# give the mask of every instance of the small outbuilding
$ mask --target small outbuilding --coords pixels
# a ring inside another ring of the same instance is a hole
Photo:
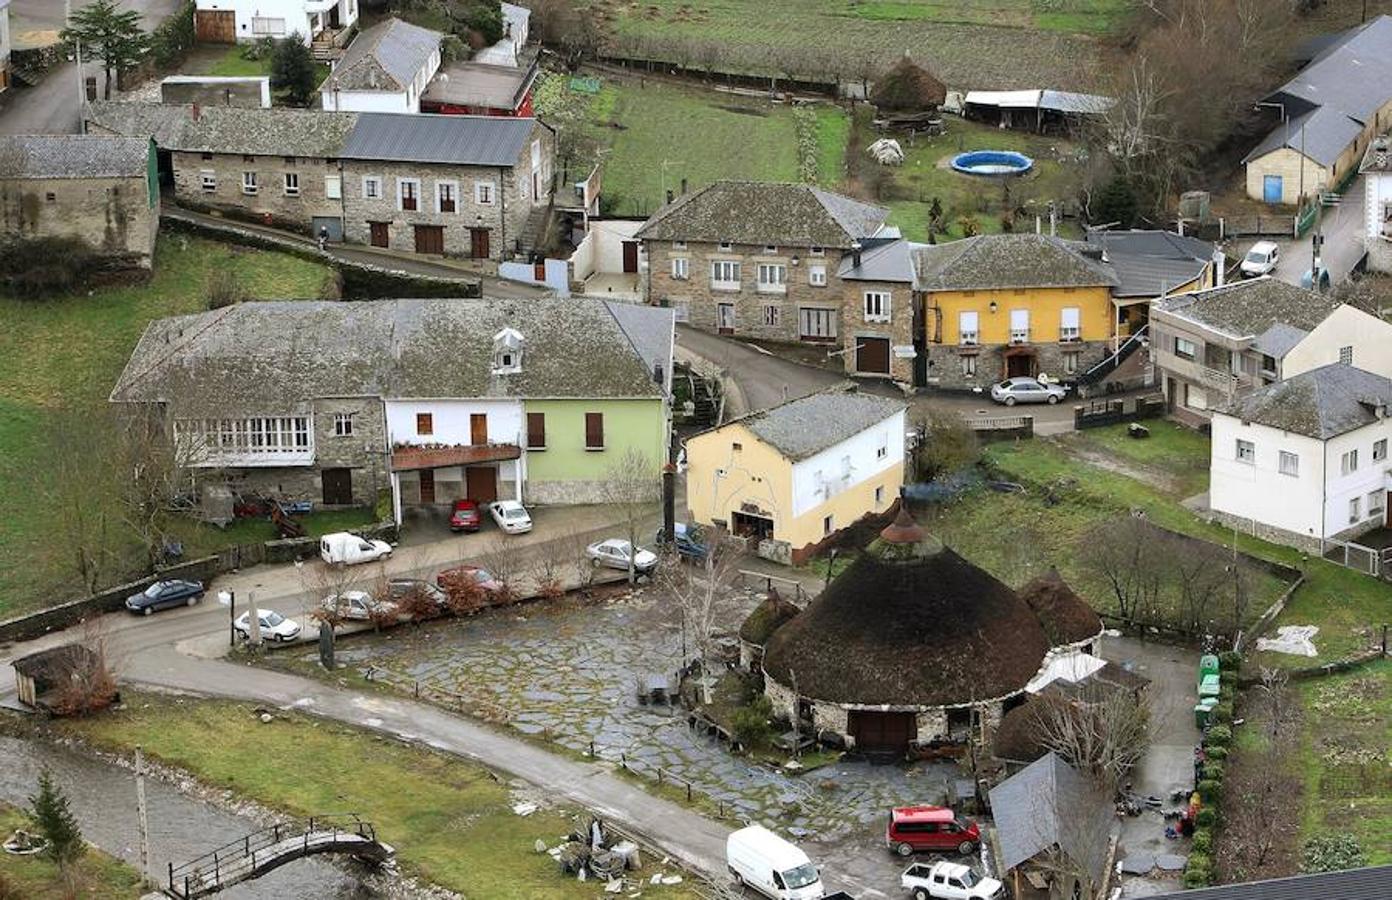
[[[24,705],[55,714],[65,714],[72,701],[65,695],[69,686],[75,686],[84,697],[90,694],[92,686],[104,691],[102,686],[93,684],[94,678],[110,679],[99,654],[82,645],[70,644],[42,650],[13,661],[18,698]],[[111,690],[113,702],[116,698],[113,685]]]

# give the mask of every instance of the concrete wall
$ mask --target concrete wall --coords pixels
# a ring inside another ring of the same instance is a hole
[[[1292,349],[1281,361],[1281,374],[1284,379],[1325,365],[1339,362],[1341,349],[1348,347],[1353,348],[1353,365],[1358,368],[1392,378],[1392,324],[1349,305],[1342,305],[1336,309]]]
[[[111,178],[14,179],[0,180],[0,229],[5,235],[25,239],[44,237],[77,237],[99,252],[131,255],[143,266],[150,267],[158,225],[158,208],[151,202],[149,180],[142,176]]]
[[[792,468],[792,515],[797,518],[833,503],[842,494],[871,482],[894,481],[884,505],[864,507],[836,527],[849,524],[865,512],[884,507],[898,494],[898,486],[902,481],[906,413],[901,411],[857,434],[794,464]],[[818,533],[814,540],[820,540],[823,535]]]
[[[587,233],[570,258],[573,281],[582,282],[594,273],[623,273],[623,243],[630,240],[644,222],[640,220],[618,220],[590,219]],[[640,251],[640,269],[642,264]]]
[[[552,259],[545,259],[543,263],[544,278],[540,279],[536,277],[536,264],[524,262],[503,262],[498,265],[498,277],[524,283],[547,287],[562,297],[570,297],[570,270],[566,260]]]
[[[742,424],[732,423],[719,429],[694,436],[686,441],[687,470],[686,475],[687,505],[695,522],[703,524],[722,523],[727,527],[731,526],[733,513],[743,509],[773,519],[773,539],[790,543],[793,514],[792,489],[792,465]]]
[[[406,91],[388,91],[322,90],[321,95],[321,106],[323,110],[336,111],[400,113],[419,113],[419,99],[418,94],[411,103]]]
[[[1213,511],[1260,522],[1272,528],[1316,539],[1322,538],[1321,513],[1325,458],[1323,444],[1317,440],[1257,424],[1243,425],[1239,419],[1216,413],[1212,418],[1210,474],[1210,506]],[[1281,475],[1279,469],[1279,454],[1282,450],[1299,456],[1299,476]],[[1255,445],[1255,461],[1250,465],[1236,459],[1236,442],[1239,438]]]
[[[188,104],[197,103],[203,106],[226,106],[252,108],[269,108],[272,102],[268,77],[171,76],[162,80],[160,102],[172,104]]]
[[[196,0],[196,10],[234,10],[236,20],[236,38],[238,42],[249,42],[264,37],[284,38],[298,32],[308,46],[313,36],[316,22],[327,23],[329,12],[313,15],[307,12],[308,3],[304,0]],[[341,27],[346,27],[357,20],[361,0],[339,0],[337,5]],[[252,18],[284,19],[284,32],[273,34],[259,34],[254,31]]]
[[[527,481],[525,491],[527,502],[546,505],[605,502],[605,483],[631,448],[651,462],[653,500],[660,496],[660,467],[668,461],[668,413],[662,400],[655,399],[525,400],[522,408],[526,414],[539,413],[545,416],[546,448],[526,450]],[[585,414],[595,412],[603,414],[605,447],[601,450],[586,450]]]

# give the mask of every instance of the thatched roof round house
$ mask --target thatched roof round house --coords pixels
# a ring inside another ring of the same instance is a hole
[[[1097,613],[1071,589],[1054,566],[1048,572],[1033,579],[1020,589],[1019,595],[1038,618],[1053,647],[1082,644],[1095,640],[1103,632],[1103,625]]]
[[[915,63],[906,53],[893,67],[876,81],[869,97],[870,102],[882,111],[905,112],[922,112],[937,109],[945,102],[947,87],[925,68]]]
[[[738,632],[739,640],[762,648],[774,632],[799,613],[799,608],[790,601],[782,597],[776,589],[771,589],[765,599],[759,603],[743,622]]]

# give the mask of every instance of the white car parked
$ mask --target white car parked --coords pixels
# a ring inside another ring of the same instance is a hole
[[[369,593],[359,590],[350,590],[335,594],[330,594],[323,599],[322,605],[325,610],[337,610],[341,618],[353,620],[369,620],[376,611],[390,612],[396,610],[396,604],[389,601],[377,601]]]
[[[1240,272],[1243,277],[1256,277],[1270,274],[1277,266],[1280,260],[1278,245],[1271,241],[1258,241],[1248,252],[1239,266]]]
[[[299,636],[301,627],[299,623],[273,610],[265,609],[257,609],[260,637],[264,640],[270,640],[282,642],[293,640]],[[234,621],[234,628],[244,638],[250,638],[250,627],[249,612],[245,612]]]
[[[518,534],[530,532],[533,526],[532,520],[529,513],[521,503],[515,500],[502,500],[489,503],[488,508],[491,516],[497,525],[505,532],[511,534]]]
[[[612,538],[591,544],[586,549],[586,554],[591,560],[593,565],[597,567],[601,565],[625,571],[629,570],[629,562],[632,555],[634,571],[639,574],[648,575],[656,568],[659,558],[654,552],[639,547],[633,554],[633,545],[626,539]]]
[[[914,900],[928,900],[935,897],[944,900],[996,900],[1005,896],[1004,887],[1000,881],[990,878],[977,876],[969,866],[950,862],[917,863],[909,867],[901,876],[901,885],[910,892]]]

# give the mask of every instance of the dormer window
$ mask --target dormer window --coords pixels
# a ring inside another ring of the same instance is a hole
[[[521,333],[514,329],[507,327],[497,333],[493,339],[493,374],[513,374],[521,371],[524,339]]]

